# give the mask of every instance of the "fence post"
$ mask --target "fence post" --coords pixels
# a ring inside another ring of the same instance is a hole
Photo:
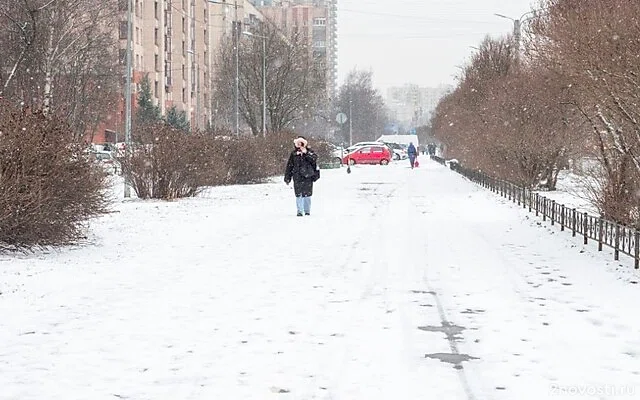
[[[637,228],[634,233],[635,243],[634,242],[635,247],[634,251],[635,259],[635,270],[640,269],[640,232]]]
[[[547,198],[545,197],[543,197],[543,208],[542,212],[543,216],[543,221],[546,221],[547,213]]]
[[[585,212],[583,215],[583,228],[584,244],[587,245],[588,243],[588,214]]]
[[[620,234],[620,227],[618,223],[616,223],[615,226],[615,237],[614,242],[615,240],[614,256],[614,260],[617,261],[619,260],[619,254]]]
[[[530,189],[528,198],[529,204],[529,212],[533,211],[532,210],[532,207],[533,195],[532,191]]]
[[[521,204],[521,192],[517,186],[515,187],[514,188],[514,197],[517,196],[517,203],[519,207]],[[515,203],[515,198],[514,201]]]
[[[523,187],[522,196],[523,208],[526,209],[527,207],[527,192],[526,187]]]
[[[564,231],[565,229],[565,206],[566,205],[562,204],[561,211],[561,231]]]
[[[576,223],[577,225],[576,217],[577,217],[575,208],[573,208],[572,211],[572,236],[575,237],[576,237]]]
[[[535,193],[535,212],[536,216],[539,216],[539,194],[537,193]]]
[[[604,225],[604,219],[601,217],[599,217],[599,221],[598,223],[599,227],[598,240],[598,251],[602,251],[603,249],[603,245],[604,229],[603,231]]]
[[[511,185],[512,184],[508,183],[507,182],[508,200],[511,201],[512,197],[512,190]]]
[[[556,204],[555,200],[552,200],[551,205],[551,224],[552,226],[555,225],[556,211]]]

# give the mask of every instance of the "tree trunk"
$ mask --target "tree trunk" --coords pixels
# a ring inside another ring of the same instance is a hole
[[[49,32],[47,44],[47,49],[44,68],[45,70],[45,77],[43,99],[43,113],[46,117],[50,114],[52,99],[52,90],[53,84],[52,82],[53,78],[52,76],[53,60],[52,61],[54,51],[53,42],[53,37],[52,32]]]

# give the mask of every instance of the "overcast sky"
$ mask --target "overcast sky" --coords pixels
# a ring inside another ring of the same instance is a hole
[[[443,83],[454,84],[454,75],[460,70],[455,66],[464,64],[473,50],[469,46],[477,46],[487,34],[494,36],[513,32],[513,22],[493,15],[499,13],[516,19],[529,10],[536,0],[338,0],[338,46],[339,78],[340,84],[348,72],[355,67],[373,70],[375,85],[385,93],[387,87],[413,83],[423,86],[436,86]]]

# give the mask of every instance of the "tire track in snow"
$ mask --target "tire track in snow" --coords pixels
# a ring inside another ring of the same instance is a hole
[[[340,344],[339,350],[335,350],[336,356],[332,358],[332,368],[322,367],[323,372],[328,370],[333,371],[320,397],[325,400],[332,400],[340,398],[343,393],[342,387],[344,382],[349,375],[348,365],[359,360],[353,358],[353,350],[350,345],[349,334],[358,330],[353,326],[357,323],[358,317],[367,314],[363,312],[364,301],[368,299],[372,292],[372,288],[375,278],[373,270],[377,271],[379,267],[378,259],[374,257],[373,263],[358,264],[359,270],[354,270],[355,275],[346,277],[354,282],[365,282],[362,292],[355,298],[349,306],[349,313],[345,319],[348,325],[343,327],[345,337]],[[397,189],[397,185],[393,185],[387,193],[379,193],[378,189],[372,190],[373,195],[366,198],[373,207],[372,211],[360,230],[355,240],[349,250],[348,255],[338,268],[339,272],[353,272],[348,268],[357,259],[356,255],[361,255],[363,259],[368,259],[379,250],[384,225],[381,225],[377,215],[388,205]]]
[[[427,293],[431,295],[436,303],[436,305],[442,326],[445,329],[452,326],[438,294],[431,284],[428,274],[428,264],[422,270],[422,282],[427,288]],[[429,260],[430,229],[422,229],[425,235],[411,235],[414,243],[413,248],[420,249],[421,256],[420,259]],[[457,374],[462,388],[466,396],[467,400],[478,400],[469,382],[466,371],[460,362],[456,366]],[[461,357],[462,353],[460,352],[454,335],[450,333],[446,332],[446,336],[451,353],[457,357]],[[424,205],[418,204],[415,190],[410,192],[410,200],[413,208],[417,215],[422,215]],[[433,201],[428,202],[433,204]],[[426,208],[429,208],[427,204]]]

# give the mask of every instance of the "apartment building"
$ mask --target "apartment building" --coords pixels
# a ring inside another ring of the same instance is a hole
[[[451,85],[441,85],[437,87],[422,87],[412,84],[408,84],[398,87],[390,87],[387,91],[386,102],[391,112],[392,119],[414,127],[428,124],[433,112],[437,106],[441,98],[454,89]]]
[[[130,1],[132,8],[132,59],[133,69],[132,102],[135,110],[140,81],[147,75],[151,84],[153,100],[164,115],[173,107],[186,113],[192,127],[206,129],[213,117],[212,96],[215,59],[218,53],[222,39],[226,35],[232,35],[235,26],[239,32],[248,29],[262,20],[261,13],[247,0],[221,0],[214,2],[203,0],[118,0],[121,17],[119,32],[120,46],[120,59],[123,69],[126,64],[127,32],[127,12]],[[124,102],[118,105],[117,117],[111,118],[94,136],[97,142],[122,140],[124,136]]]
[[[327,92],[330,99],[335,98],[337,91],[337,0],[252,0],[265,18],[273,22],[282,30],[286,32],[299,32],[307,39],[311,49],[312,56],[327,69]]]

